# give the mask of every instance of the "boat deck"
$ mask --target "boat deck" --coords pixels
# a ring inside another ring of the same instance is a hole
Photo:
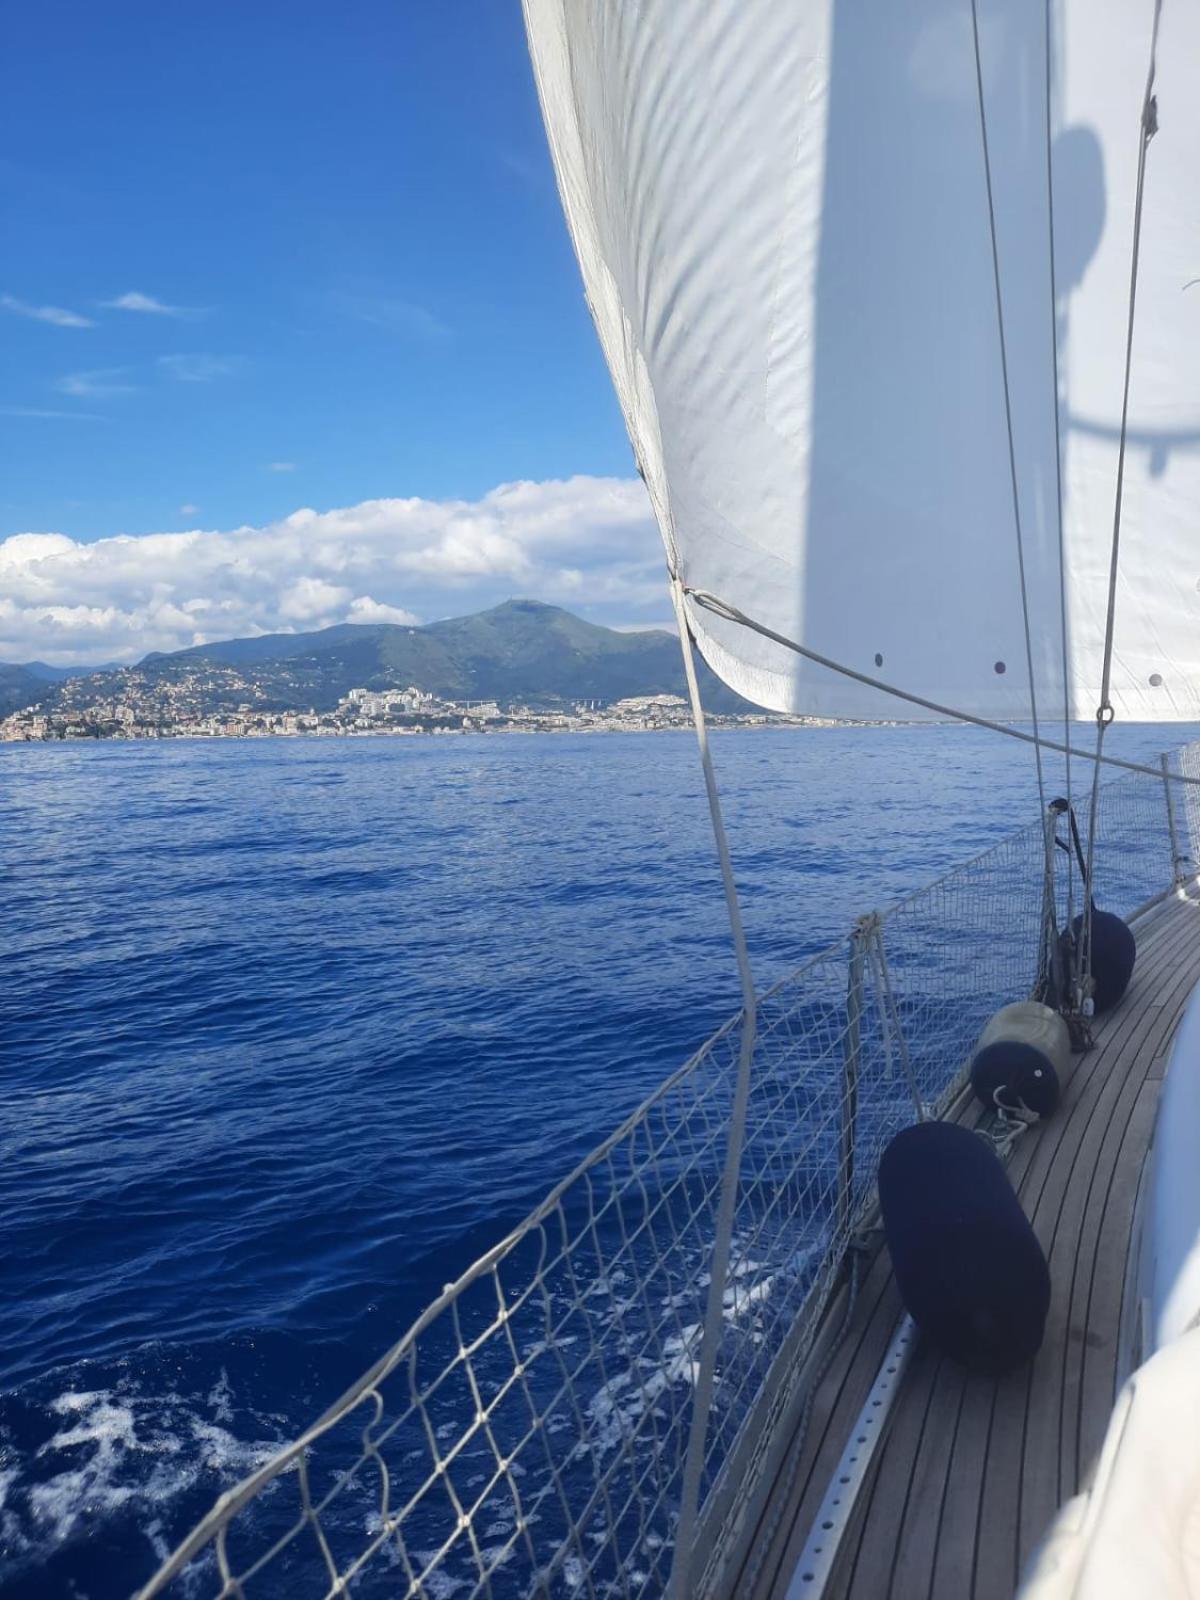
[[[919,1340],[844,1538],[828,1595],[852,1600],[1011,1600],[1027,1562],[1059,1507],[1085,1483],[1103,1439],[1123,1364],[1120,1343],[1134,1211],[1169,1046],[1190,991],[1200,979],[1200,896],[1193,890],[1158,903],[1135,922],[1139,960],[1123,1005],[1095,1025],[1095,1050],[1074,1058],[1059,1113],[1017,1140],[1008,1168],[1051,1265],[1052,1299],[1042,1351],[1030,1366],[998,1380],[972,1376]],[[808,1591],[796,1566],[819,1506],[903,1312],[885,1250],[880,1249],[865,1274],[850,1321],[818,1389],[790,1491],[767,1507],[752,1560],[756,1579],[735,1591],[760,1600],[798,1600]],[[958,1115],[973,1122],[980,1108],[964,1104]]]

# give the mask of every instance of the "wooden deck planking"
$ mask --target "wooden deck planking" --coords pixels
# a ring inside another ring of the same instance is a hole
[[[1106,1428],[1118,1377],[1119,1329],[1134,1207],[1170,1042],[1188,995],[1200,978],[1200,900],[1167,899],[1137,921],[1138,967],[1126,1001],[1096,1026],[1096,1050],[1075,1060],[1057,1116],[1017,1141],[1009,1171],[1050,1262],[1053,1291],[1044,1347],[1031,1367],[997,1381],[971,1376],[919,1344],[844,1544],[830,1593],[847,1600],[1007,1600],[1059,1504],[1085,1481]],[[768,1507],[761,1526],[770,1548],[756,1551],[758,1582],[736,1593],[782,1600],[818,1506],[878,1369],[901,1310],[883,1250],[867,1271],[848,1331],[819,1388],[787,1506]],[[958,1116],[973,1122],[977,1108],[964,1100]]]
[[[1144,977],[1122,1008],[1107,1020],[1093,1055],[1078,1059],[1052,1155],[1048,1145],[1036,1199],[1028,1182],[1019,1188],[1049,1262],[1054,1290],[1042,1351],[1030,1370],[1019,1497],[1017,1568],[1021,1568],[1045,1531],[1049,1513],[1075,1490],[1079,1476],[1075,1455],[1077,1394],[1069,1407],[1067,1390],[1073,1347],[1086,1340],[1110,1341],[1114,1367],[1118,1328],[1090,1327],[1072,1318],[1072,1304],[1081,1270],[1088,1272],[1082,1244],[1087,1219],[1104,1205],[1112,1164],[1103,1154],[1106,1135],[1123,1133],[1149,1060],[1142,1054],[1149,1031],[1157,1039],[1163,1016],[1162,1008],[1145,1002],[1159,988]],[[1070,1459],[1063,1459],[1064,1428],[1069,1430]],[[1148,968],[1154,962],[1155,944],[1146,952]],[[1112,1401],[1111,1393],[1104,1408],[1106,1417]],[[1122,1260],[1127,1246],[1128,1214]]]
[[[1125,1291],[1127,1258],[1129,1253],[1129,1220],[1133,1212],[1145,1154],[1151,1138],[1159,1090],[1157,1082],[1143,1083],[1126,1129],[1126,1145],[1108,1194],[1099,1230],[1088,1303],[1083,1314],[1085,1328],[1114,1330],[1102,1341],[1082,1340],[1077,1348],[1078,1369],[1075,1405],[1077,1480],[1081,1481],[1099,1454],[1119,1380],[1120,1324]]]

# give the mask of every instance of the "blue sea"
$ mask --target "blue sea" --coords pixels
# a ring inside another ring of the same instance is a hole
[[[738,993],[695,744],[686,732],[646,735],[478,736],[0,746],[0,1053],[5,1091],[0,1143],[0,1584],[3,1595],[103,1600],[129,1595],[218,1493],[309,1422],[453,1279],[738,1006]],[[855,918],[934,877],[1038,815],[1030,752],[973,729],[883,728],[720,730],[713,741],[754,966],[764,984],[839,936]],[[1110,735],[1114,750],[1145,759],[1196,730],[1125,728]]]

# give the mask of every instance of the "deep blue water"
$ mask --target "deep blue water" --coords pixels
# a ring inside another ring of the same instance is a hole
[[[418,1312],[737,1007],[737,990],[694,741],[688,734],[0,746],[0,1050],[6,1094],[0,1148],[0,1584],[5,1595],[126,1596],[220,1490],[316,1415]],[[869,910],[930,879],[1037,815],[1030,756],[971,729],[880,728],[720,732],[713,738],[757,976],[774,979]],[[1113,749],[1143,757],[1194,735],[1194,729],[1117,729]]]

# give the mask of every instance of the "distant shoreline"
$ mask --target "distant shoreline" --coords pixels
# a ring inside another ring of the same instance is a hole
[[[327,742],[332,739],[428,740],[440,738],[586,735],[591,736],[674,734],[695,734],[690,721],[649,726],[618,726],[463,728],[441,728],[430,730],[397,729],[317,730],[223,733],[183,730],[160,733],[65,734],[52,736],[0,739],[2,745],[61,745],[84,746],[117,743],[161,744],[185,741],[218,743],[241,742],[294,741]],[[706,716],[707,727],[716,731],[767,731],[771,730],[814,731],[843,728],[916,726],[912,723],[769,717]]]

